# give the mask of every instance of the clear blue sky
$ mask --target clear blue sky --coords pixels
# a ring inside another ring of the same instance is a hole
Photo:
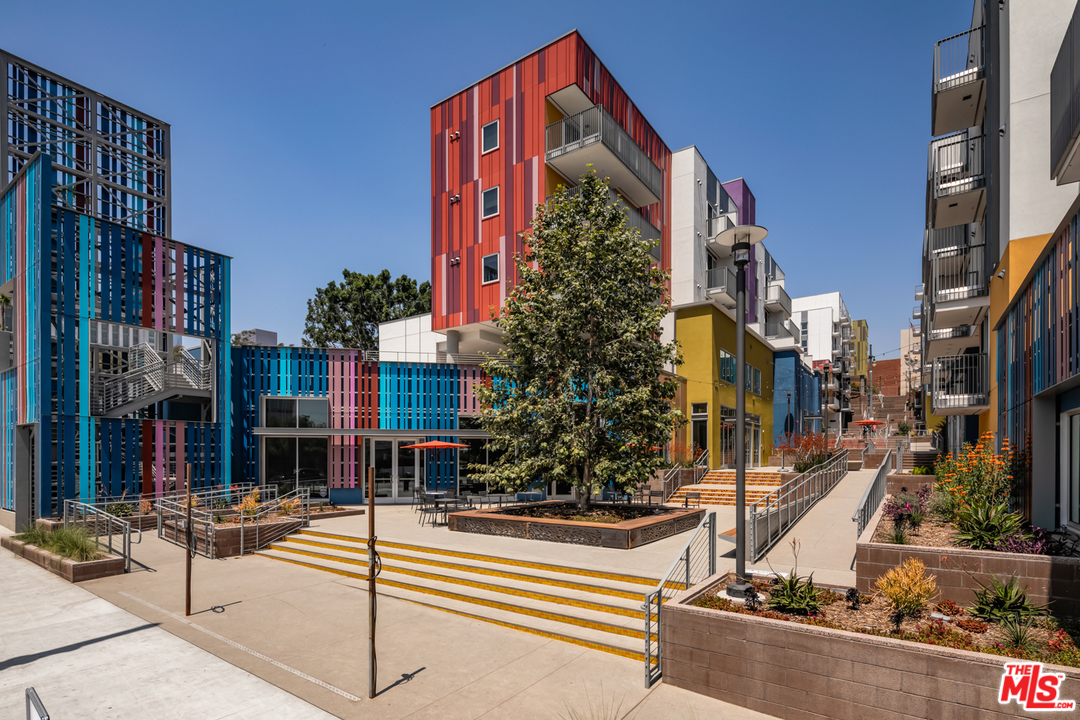
[[[758,222],[770,229],[769,247],[786,273],[791,296],[840,290],[854,318],[867,318],[878,357],[898,357],[899,331],[907,325],[920,272],[933,43],[969,27],[973,0],[915,0],[907,3],[754,1],[573,3],[251,2],[86,2],[6,0],[0,30],[0,47],[172,124],[174,237],[233,256],[233,329],[275,329],[284,343],[300,343],[308,297],[342,270],[404,273],[425,281],[430,276],[429,106],[576,26],[673,150],[695,143],[721,179],[746,177],[757,198]]]

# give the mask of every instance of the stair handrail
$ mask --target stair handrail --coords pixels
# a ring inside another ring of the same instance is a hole
[[[663,502],[666,503],[675,492],[681,487],[681,482],[673,488],[671,486],[673,480],[681,479],[681,470],[683,469],[681,465],[676,465],[669,469],[662,480]]]
[[[63,523],[65,528],[79,526],[92,534],[97,544],[114,554],[119,553],[124,559],[124,572],[131,572],[131,545],[141,543],[142,536],[141,529],[136,529],[139,538],[132,543],[132,527],[131,523],[98,507],[72,499],[64,500]],[[119,544],[119,549],[114,547],[114,534]]]
[[[886,454],[874,477],[865,490],[852,517],[852,521],[857,522],[857,529],[856,538],[860,537],[874,514],[884,498],[892,452],[891,448]]]
[[[653,590],[645,595],[642,607],[645,617],[645,688],[651,687],[662,675],[661,635],[661,614],[663,605],[677,593],[690,588],[716,574],[717,562],[717,536],[716,511],[705,513],[678,556]]]
[[[172,374],[181,376],[187,380],[192,388],[203,390],[209,389],[209,381],[208,366],[197,359],[184,347],[179,345],[174,347],[170,355],[169,370]]]
[[[702,477],[709,471],[709,450],[705,449],[694,461],[694,484],[697,484]],[[699,469],[702,473],[699,475]]]
[[[300,507],[296,517],[302,520],[301,527],[308,527],[310,523],[310,488],[302,487],[280,496],[276,500],[259,505],[256,510],[246,515],[242,510],[240,517],[241,534],[240,551],[241,556],[246,553],[245,538],[246,533],[255,532],[255,544],[252,550],[258,550],[288,533],[272,527],[267,531],[262,530],[266,520],[281,513],[286,503],[292,504],[299,499]]]

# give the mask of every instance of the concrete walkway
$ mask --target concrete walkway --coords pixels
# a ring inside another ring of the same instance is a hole
[[[851,519],[866,488],[874,477],[876,470],[851,471],[786,534],[761,562],[750,567],[755,570],[768,571],[770,561],[774,571],[788,573],[795,564],[795,557],[790,542],[795,539],[799,540],[798,574],[804,577],[813,571],[815,583],[851,587],[855,585],[854,561],[856,541],[856,525]]]
[[[277,687],[159,628],[156,621],[148,621],[126,611],[4,550],[0,552],[0,575],[3,579],[3,603],[0,607],[0,720],[25,719],[25,688],[34,686],[50,715],[58,720],[70,718],[133,718],[222,720],[257,719],[272,717],[316,720],[332,716]]]
[[[147,533],[134,556],[144,566],[129,574],[85,582],[81,587],[265,680],[337,716],[348,718],[558,718],[575,712],[585,717],[640,718],[692,717],[765,719],[769,717],[664,684],[644,689],[644,663],[387,597],[378,599],[378,695],[367,700],[367,583],[256,556],[216,560],[196,558],[194,568],[193,616],[183,619],[184,551]],[[462,541],[484,552],[559,561],[578,551],[597,566],[635,568],[644,573],[669,564],[678,548],[634,555],[634,551],[603,550],[419,528],[409,507],[379,507],[377,535],[386,539],[426,539],[427,544]],[[311,523],[317,528],[366,534],[366,518],[341,518]],[[591,713],[600,703],[622,707],[618,715]],[[146,663],[166,666],[154,671],[173,679],[179,676],[158,658]],[[108,663],[107,643],[101,643],[97,658]],[[8,558],[35,573],[45,573],[20,559]],[[306,717],[299,713],[273,712],[272,717]],[[213,686],[202,693],[210,699],[220,692]],[[686,537],[669,539],[680,548]],[[158,717],[155,712],[123,717]],[[191,712],[187,717],[219,717]]]

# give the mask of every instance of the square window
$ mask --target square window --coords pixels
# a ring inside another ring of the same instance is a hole
[[[484,219],[495,216],[499,213],[499,187],[497,186],[483,191],[482,196],[482,217]]]
[[[494,150],[499,147],[499,122],[497,120],[482,127],[482,153],[486,153]]]
[[[499,255],[497,253],[482,257],[482,283],[486,284],[499,281]]]

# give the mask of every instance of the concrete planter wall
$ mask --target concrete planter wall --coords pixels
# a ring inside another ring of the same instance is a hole
[[[0,540],[1,546],[70,582],[79,582],[124,573],[124,558],[110,554],[103,559],[81,562],[62,557],[44,549],[20,541],[5,535]]]
[[[889,473],[886,478],[886,495],[896,495],[904,491],[903,488],[906,488],[906,492],[914,493],[926,485],[932,487],[936,482],[936,476],[932,475],[913,475],[909,473]]]
[[[663,607],[661,635],[664,682],[780,718],[830,718],[842,720],[883,719],[896,720],[969,718],[983,720],[1014,717],[1035,717],[1014,704],[1000,705],[996,700],[1006,658],[696,607],[687,604],[713,586],[726,581],[726,576],[680,595]],[[1047,664],[1043,672],[1064,672],[1063,697],[1074,700],[1080,693],[1080,670]]]
[[[278,523],[263,523],[257,533],[255,525],[245,525],[242,534],[240,525],[224,528],[219,527],[214,529],[214,558],[220,558],[237,556],[241,555],[241,540],[243,540],[244,553],[252,552],[258,548],[258,540],[267,538],[267,533],[273,532],[279,538],[281,533],[288,534],[297,531],[303,524],[302,518]],[[287,531],[284,526],[288,526]]]
[[[870,542],[882,515],[880,509],[869,524],[856,546],[856,586],[860,592],[869,593],[879,577],[891,568],[900,565],[909,558],[917,558],[926,565],[928,574],[935,575],[942,599],[949,599],[961,604],[967,604],[973,601],[980,582],[988,585],[992,576],[1004,579],[1016,575],[1021,586],[1028,587],[1028,599],[1039,604],[1050,604],[1051,610],[1058,615],[1080,616],[1080,558],[1072,558],[975,550],[956,547],[918,547]]]

